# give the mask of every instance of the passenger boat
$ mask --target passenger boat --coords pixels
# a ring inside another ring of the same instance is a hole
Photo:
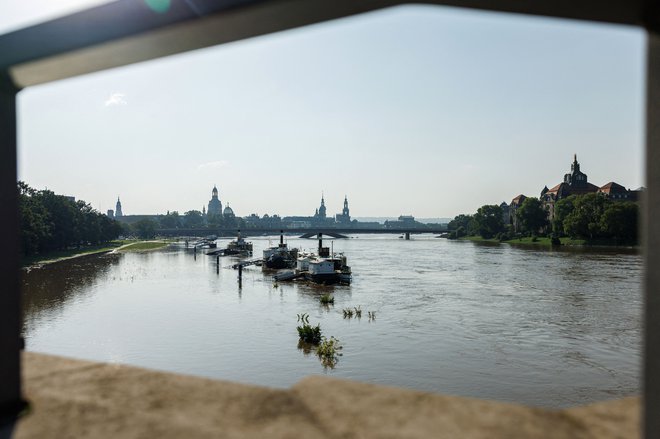
[[[266,248],[263,252],[263,262],[262,267],[265,269],[290,269],[295,267],[298,254],[298,249],[289,249],[287,244],[284,241],[283,231],[281,229],[280,234],[280,241],[278,246]]]
[[[253,250],[253,246],[252,242],[248,242],[243,239],[239,229],[237,239],[229,242],[224,252],[225,255],[252,255]]]
[[[342,254],[330,254],[330,249],[322,246],[322,235],[319,233],[319,243],[318,254],[304,252],[299,254],[296,263],[296,270],[279,273],[272,278],[277,281],[282,281],[291,280],[302,277],[311,282],[322,284],[351,283],[352,277],[351,268],[347,264],[347,258]]]

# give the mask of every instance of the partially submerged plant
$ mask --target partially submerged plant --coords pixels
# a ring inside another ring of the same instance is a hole
[[[309,323],[309,318],[308,314],[304,313],[302,314],[298,314],[298,321],[302,323],[302,326],[298,326],[297,329],[299,335],[299,339],[304,342],[316,345],[321,342],[321,334],[320,323],[313,327]]]
[[[329,367],[332,369],[335,367],[338,361],[338,357],[342,355],[339,351],[343,348],[340,344],[338,339],[337,339],[332,336],[328,340],[326,337],[322,337],[322,340],[316,350],[316,352],[322,364],[325,368]]]
[[[334,297],[329,294],[324,294],[319,299],[321,304],[325,305],[334,304]]]
[[[359,306],[354,308],[355,314],[357,318],[361,318],[361,316],[362,310],[361,310],[359,305],[357,305]]]
[[[370,321],[375,320],[376,316],[376,315],[375,311],[368,311],[369,322]]]
[[[349,318],[349,319],[353,317],[354,313],[353,309],[347,308],[345,308],[341,311],[343,311],[343,317],[345,318]]]

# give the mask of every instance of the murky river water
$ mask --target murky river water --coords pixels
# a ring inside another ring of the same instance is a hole
[[[237,285],[237,272],[225,267],[216,272],[215,258],[193,253],[179,245],[148,253],[109,254],[78,259],[30,271],[24,277],[24,330],[28,350],[277,387],[288,387],[305,375],[320,374],[436,392],[515,402],[547,407],[564,407],[639,393],[641,342],[641,255],[626,252],[548,251],[429,238],[406,241],[390,235],[360,237],[334,241],[334,251],[344,251],[355,276],[351,286],[324,287],[282,283],[276,288],[257,266],[244,269],[242,288]],[[298,349],[296,314],[309,312],[311,323],[320,323],[324,335],[337,337],[345,348],[335,369],[324,369],[316,356]],[[361,306],[362,319],[343,319],[342,308]],[[336,303],[328,308],[319,305],[320,295],[333,291]],[[289,245],[312,249],[316,241],[289,239]],[[268,238],[253,239],[257,256],[269,243]],[[231,265],[237,259],[221,258],[222,267]],[[377,313],[374,322],[367,319],[367,310]],[[222,248],[228,240],[218,241]]]

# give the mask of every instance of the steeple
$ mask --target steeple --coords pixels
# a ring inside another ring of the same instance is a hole
[[[564,175],[564,183],[569,184],[567,185],[578,187],[587,187],[587,175],[580,171],[580,165],[577,159],[577,154],[574,154],[574,160],[571,166],[571,172]]]
[[[325,219],[326,217],[326,209],[324,201],[324,196],[322,192],[321,204],[318,210],[318,214],[320,219]]]
[[[119,196],[118,195],[115,212],[115,217],[121,217],[123,216],[122,207]]]
[[[347,197],[345,194],[344,206],[342,211],[342,215],[347,216],[349,215],[349,209],[348,204]]]

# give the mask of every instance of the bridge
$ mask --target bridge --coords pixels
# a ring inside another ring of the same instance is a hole
[[[244,228],[240,230],[241,236],[258,236],[279,235],[281,230],[286,234],[299,234],[306,238],[313,238],[319,233],[328,236],[339,237],[351,234],[395,234],[404,235],[408,237],[412,234],[440,234],[449,232],[447,227],[419,228],[319,228],[309,227],[311,228]],[[233,237],[237,235],[239,229],[191,228],[164,229],[157,229],[156,233],[161,236],[174,237],[181,237],[185,236],[200,237],[212,235],[216,235],[220,237]]]

